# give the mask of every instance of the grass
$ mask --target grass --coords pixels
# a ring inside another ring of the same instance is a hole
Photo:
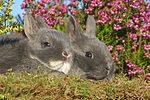
[[[7,76],[0,74],[0,99],[4,98],[8,98],[8,100],[58,100],[70,100],[74,99],[78,100],[80,99],[89,100],[95,100],[99,99],[104,100],[108,99],[109,100],[115,99],[120,100],[126,99],[133,100],[146,100],[150,99],[150,86],[149,88],[150,83],[146,82],[141,78],[132,78],[132,80],[129,80],[129,78],[122,74],[116,75],[116,76],[113,82],[102,81],[102,80],[98,81],[94,81],[94,82],[90,80],[84,81],[80,78],[80,76],[75,77],[72,75],[58,78],[53,75],[49,76],[49,74],[46,74],[36,75],[36,73],[30,74],[23,72],[19,75],[21,76],[16,77],[17,73],[15,73],[9,72],[11,73],[7,73]]]

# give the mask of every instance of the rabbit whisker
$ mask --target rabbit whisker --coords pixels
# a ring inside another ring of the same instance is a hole
[[[30,54],[29,54],[31,59],[35,59],[36,60],[47,67],[48,68],[50,68],[47,64],[43,62],[38,58]]]

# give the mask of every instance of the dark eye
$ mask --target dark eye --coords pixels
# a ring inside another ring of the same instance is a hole
[[[93,57],[92,53],[88,52],[86,52],[85,56],[89,58],[93,58]]]
[[[50,43],[46,42],[44,42],[43,45],[43,47],[50,47]]]

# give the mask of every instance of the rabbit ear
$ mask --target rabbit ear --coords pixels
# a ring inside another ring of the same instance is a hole
[[[39,29],[39,27],[33,18],[30,14],[30,13],[27,12],[26,16],[25,14],[24,25],[25,32],[26,36],[30,39],[28,40],[33,40],[35,37],[36,33]]]
[[[71,14],[67,20],[66,29],[66,33],[71,40],[76,40],[74,39],[82,37],[83,34],[83,30],[82,32],[81,28],[75,18],[74,18]]]
[[[86,23],[86,33],[85,34],[90,37],[95,37],[96,35],[96,27],[95,18],[94,20],[93,16],[89,16]]]
[[[49,27],[45,22],[41,16],[37,16],[36,18],[37,22],[41,29],[42,28],[49,28]]]

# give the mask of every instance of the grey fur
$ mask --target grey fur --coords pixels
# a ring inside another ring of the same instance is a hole
[[[84,33],[78,23],[72,15],[67,19],[66,32],[67,36],[70,38],[71,46],[72,44],[73,62],[74,62],[70,72],[69,74],[72,74],[77,75],[81,74],[81,78],[82,78],[85,80],[89,79],[98,80],[103,80],[112,81],[114,77],[114,65],[112,57],[106,45],[102,42],[97,39],[95,35],[96,33],[96,26],[94,18],[91,16],[88,17],[86,27],[86,32]],[[93,59],[92,57],[90,58],[85,56],[87,52],[89,52],[93,55]]]
[[[52,74],[59,76],[59,75],[63,76],[66,74],[71,75],[69,74],[77,75],[81,74],[81,78],[85,80],[89,79],[98,80],[103,80],[112,81],[114,77],[114,64],[110,53],[105,44],[97,39],[95,35],[96,31],[96,26],[94,18],[91,16],[87,19],[86,32],[86,33],[83,32],[73,16],[70,16],[67,21],[66,32],[67,36],[64,34],[56,30],[49,29],[49,27],[40,16],[36,17],[37,22],[35,22],[31,15],[28,12],[27,14],[24,21],[25,33],[26,37],[24,36],[14,36],[10,35],[0,36],[0,73],[4,74],[6,73],[8,69],[12,68],[12,71],[20,73],[22,71],[26,71],[29,73],[33,72],[33,71],[37,70],[38,66],[42,66],[44,72],[48,72],[48,70],[52,70]],[[90,52],[94,56],[91,58],[89,58],[85,56],[86,52]],[[49,43],[51,45],[44,47],[45,43]]]
[[[8,69],[12,68],[12,71],[15,72],[19,73],[22,71],[26,71],[29,73],[33,72],[33,71],[37,70],[38,66],[42,66],[44,72],[47,72],[48,70],[52,70],[52,74],[53,74],[57,75],[55,76],[68,74],[68,70],[67,72],[65,72],[66,68],[66,66],[69,71],[70,69],[70,58],[69,56],[71,55],[70,51],[71,49],[68,37],[64,34],[56,30],[53,30],[49,28],[40,16],[37,17],[38,23],[36,22],[35,21],[29,13],[25,16],[24,24],[25,30],[25,35],[28,37],[14,35],[16,36],[8,35],[0,36],[0,71],[1,75],[6,73]],[[56,65],[55,62],[59,62]],[[67,66],[64,64],[68,64]]]

